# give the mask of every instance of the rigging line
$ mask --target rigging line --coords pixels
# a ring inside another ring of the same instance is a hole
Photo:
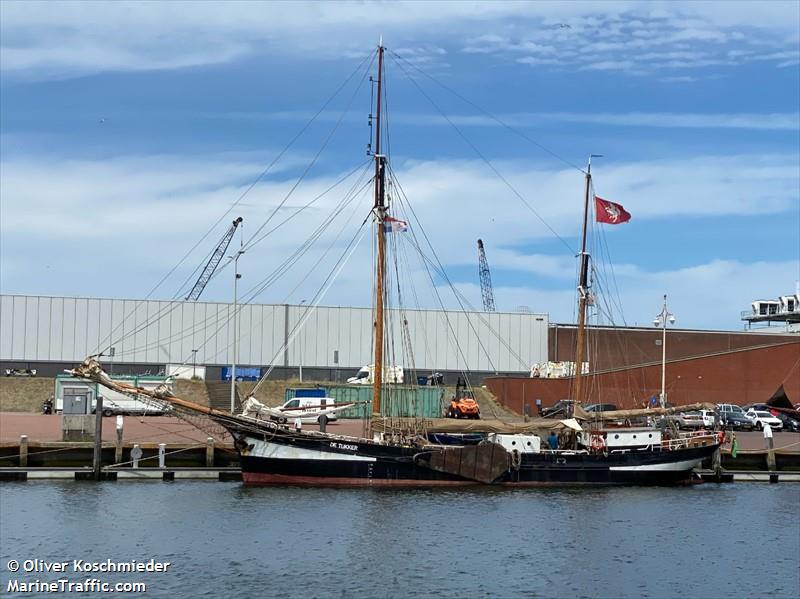
[[[448,281],[448,285],[456,298],[459,302],[461,309],[467,317],[467,321],[471,329],[476,335],[480,346],[489,361],[491,362],[491,357],[487,349],[481,342],[477,332],[469,317],[471,314],[475,314],[480,322],[487,327],[492,334],[509,353],[512,357],[517,359],[518,363],[526,368],[530,367],[517,352],[510,345],[503,337],[500,332],[493,328],[488,319],[483,312],[471,304],[465,295],[455,287],[452,283]],[[446,277],[427,256],[423,256],[423,260],[429,263],[440,276]],[[494,364],[490,364],[495,372]],[[464,309],[465,304],[469,310]]]
[[[404,362],[410,364],[410,368],[412,375],[412,380],[416,380],[417,370],[410,338],[410,332],[407,325],[407,316],[400,283],[401,281],[401,262],[404,262],[403,244],[401,243],[393,243],[393,258],[395,279],[401,322],[401,352]],[[408,362],[404,359],[408,357]]]
[[[447,327],[455,338],[455,333],[447,311],[442,300],[430,270],[427,266],[427,259],[424,255],[418,241],[414,245],[420,255],[425,259],[426,265],[426,271],[428,275],[438,302],[442,309]],[[441,265],[424,229],[407,199],[407,197],[399,183],[395,177],[395,183],[400,192],[398,200],[408,207],[414,217],[438,264]],[[444,278],[457,300],[463,312],[463,305],[458,296],[458,293],[442,268],[437,274]],[[497,371],[491,358],[488,352],[480,340],[480,337],[474,327],[470,325],[487,357],[489,363],[493,370]],[[413,240],[417,240],[415,228],[410,229]],[[461,348],[457,346],[459,352],[466,363]]]
[[[568,160],[527,135],[520,130],[508,124],[496,116],[443,83],[393,51],[389,50],[390,54],[395,58],[406,63],[409,67],[414,69],[447,91],[451,93],[466,103],[472,106],[508,130],[533,144],[556,159],[586,175],[585,169]]]
[[[267,225],[289,199],[300,185],[307,175],[317,162],[319,158],[335,135],[352,106],[355,99],[363,84],[372,65],[371,61],[363,74],[348,102],[338,119],[321,146],[303,172],[278,205],[269,216],[256,230],[244,245],[243,249],[246,251],[254,244],[253,240]],[[349,82],[355,73],[354,71],[345,83]]]
[[[450,280],[434,249],[420,220],[417,216],[403,189],[390,166],[389,170],[401,195],[405,200],[404,204],[408,207],[410,211],[417,223],[438,265],[438,273],[448,284],[458,301],[463,312],[465,303],[470,306],[474,312],[479,313],[466,299],[460,291],[458,291]],[[521,358],[502,338],[499,333],[493,330],[489,324],[479,317],[489,328],[506,348],[524,365],[524,363]],[[474,327],[468,319],[470,323],[470,327],[476,335],[481,348],[486,354],[492,367],[491,358],[488,352],[483,345]],[[427,259],[419,246],[417,246],[417,250],[423,258]],[[415,239],[417,238],[412,227],[411,232]],[[432,282],[438,298],[438,291],[436,291],[435,283]],[[442,303],[443,311],[444,307]]]
[[[360,168],[364,168],[361,174],[356,180],[355,187],[368,170],[372,162],[370,159],[365,162],[358,165],[306,204],[300,207],[282,221],[266,232],[259,238],[252,242],[251,247],[255,245],[293,219],[305,210],[309,208],[323,197],[350,177]],[[217,268],[213,274],[209,282],[215,278],[223,271],[234,261],[234,257],[228,256],[228,259]],[[346,197],[352,192],[352,188],[343,196]]]
[[[250,247],[259,243],[266,237],[271,234],[305,210],[310,207],[329,192],[354,174],[359,168],[363,169],[361,173],[354,184],[355,187],[369,169],[372,164],[372,160],[368,159],[349,172],[324,191],[317,196],[312,200],[266,232],[258,238],[250,242]],[[351,188],[345,197],[353,192]]]
[[[338,241],[348,224],[352,222],[352,218],[357,213],[360,206],[358,203],[350,216],[345,222],[337,235],[322,255],[318,259],[315,266],[321,263],[323,260],[333,248]],[[313,271],[311,268],[304,276],[286,296],[291,298],[301,285],[306,281]],[[355,195],[349,200],[348,204],[352,202],[357,196]],[[365,184],[369,186],[372,182],[370,181]],[[346,206],[346,205],[342,206],[342,212]]]
[[[274,159],[240,195],[234,203],[217,219],[200,239],[190,248],[173,268],[165,274],[143,299],[138,301],[128,316],[124,316],[121,322],[109,332],[104,341],[98,345],[95,355],[100,352],[107,340],[112,339],[114,334],[142,303],[151,297],[155,292],[183,263],[194,251],[213,231],[215,227],[227,217],[230,213],[287,152],[333,100],[361,68],[364,63],[371,57],[374,62],[374,53],[366,55],[344,82],[334,92],[314,115],[288,143]],[[109,348],[115,344],[110,343],[104,347]]]
[[[135,329],[135,330],[122,337],[124,338],[128,336],[137,334],[149,327],[155,325],[162,319],[168,315],[168,313],[161,313],[168,308],[174,309],[186,302],[180,301],[174,303],[174,305],[168,304],[159,309],[155,314]],[[353,194],[355,187],[367,171],[369,164],[367,164],[358,180],[354,184],[344,197],[344,198],[340,203],[340,205],[347,200],[349,202],[347,198]],[[192,335],[198,330],[198,327],[214,319],[213,315],[212,317],[207,317],[202,323],[194,323],[191,333],[180,338],[182,339]],[[254,289],[263,283],[263,281],[257,284],[244,294],[243,295],[243,304],[250,303],[254,298],[249,296]],[[336,215],[337,208],[335,207],[331,214],[323,223],[322,228],[324,228]],[[169,341],[174,339],[176,335],[171,335],[166,338],[167,339],[161,338],[154,342],[153,346],[158,346],[160,342]],[[126,355],[136,351],[141,351],[143,347],[137,347],[123,352]],[[309,206],[333,188],[329,188],[319,196],[310,202],[307,206]],[[200,333],[206,330],[212,325],[208,325],[201,330]],[[269,283],[257,293],[261,293],[270,283]],[[357,169],[355,169],[346,176],[351,176]],[[277,277],[280,275],[273,272],[272,276]],[[287,260],[287,262],[292,259],[291,255]],[[152,346],[146,346],[144,349],[150,348]],[[300,208],[297,212],[301,211],[304,208]],[[287,218],[287,220],[292,217],[291,216]],[[177,335],[181,335],[180,331]],[[282,225],[277,225],[276,228],[280,226]],[[218,272],[222,269],[218,269]],[[343,181],[344,179],[339,180]]]
[[[366,233],[370,229],[364,227],[371,214],[371,210],[370,213],[364,220],[342,256],[340,258],[339,262],[327,277],[322,286],[312,300],[312,304],[310,307],[316,308],[340,273],[342,269],[347,263]],[[275,368],[276,358],[289,347],[307,320],[314,310],[306,310],[301,318],[292,330],[286,342],[278,350],[272,358],[270,366],[251,391],[251,395],[255,394],[256,392]]]
[[[601,228],[601,241],[605,249],[607,258],[606,262],[607,262],[611,271],[611,278],[614,288],[614,296],[616,305],[622,318],[623,325],[627,326],[624,310],[623,311],[622,299],[616,277],[610,250],[604,230]],[[593,180],[590,180],[592,196],[596,195]]]
[[[351,203],[356,196],[352,195],[349,199],[345,196],[346,203],[334,209],[332,215],[325,219],[313,236],[311,243],[307,242],[275,270],[263,280],[245,293],[237,313],[242,310],[244,306],[249,304],[270,285],[274,282],[314,245],[312,244],[333,221],[347,204]],[[191,332],[187,333],[179,333],[158,340],[151,344],[134,348],[123,353],[127,354],[155,348],[166,342],[177,342],[187,338],[192,337],[196,334],[203,334],[219,322],[218,314],[206,318],[203,322],[195,324]],[[226,319],[216,328],[215,335],[228,325]],[[230,346],[230,344],[216,352],[213,356],[217,357]],[[203,349],[212,338],[208,338],[198,348]]]
[[[469,385],[469,376],[466,370],[467,365],[466,362],[466,357],[462,354],[464,368],[457,368],[464,377]],[[429,360],[429,362],[433,364],[429,347],[426,336],[423,336],[423,341],[425,349],[425,352]],[[399,205],[405,219],[410,221],[411,219],[407,212],[404,210],[406,203],[399,199]],[[411,279],[411,291],[414,296],[417,307],[419,308],[419,301],[416,294],[416,288],[413,284],[413,279]],[[405,264],[408,265],[407,253],[405,250],[406,244],[400,244],[402,249],[402,256]],[[455,345],[460,348],[460,345],[457,339],[453,338],[452,340]],[[410,243],[410,245],[416,249],[418,253],[421,253],[419,248],[415,247],[413,243]],[[469,325],[469,316],[465,311],[465,315]],[[447,339],[449,345],[451,338],[449,335]],[[423,267],[427,269],[427,268],[423,260],[422,263]],[[392,173],[392,181],[396,183],[396,182]],[[400,194],[404,193],[400,187]],[[488,362],[491,362],[490,357]],[[397,185],[399,189],[399,184],[397,184]],[[435,290],[435,285],[433,285],[433,286]]]
[[[421,310],[420,303],[413,277],[409,277],[409,286],[410,290],[416,310]],[[400,249],[401,259],[405,269],[409,272],[411,272],[411,268],[406,244],[401,244]],[[434,363],[426,335],[422,335],[422,341],[425,352],[426,363],[430,365]]]
[[[268,275],[248,291],[248,295],[254,298],[264,292],[268,287],[274,283],[284,274],[306,253],[310,250],[323,233],[343,211],[350,204],[362,193],[371,182],[367,182],[358,191],[345,198],[335,208],[330,216],[323,221],[306,241],[288,258]]]
[[[401,70],[403,70],[417,89],[431,104],[439,113],[455,130],[464,141],[487,165],[495,174],[511,191],[537,218],[574,256],[575,251],[564,238],[559,235],[553,228],[516,189],[469,139],[461,130],[441,109],[438,105],[401,66]]]

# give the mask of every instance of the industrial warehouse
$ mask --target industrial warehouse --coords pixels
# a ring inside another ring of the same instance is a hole
[[[0,300],[0,361],[4,370],[52,378],[80,362],[87,356],[105,351],[104,361],[116,375],[166,375],[171,366],[189,368],[209,382],[229,380],[234,347],[232,303],[178,302],[123,299],[1,295]],[[454,312],[431,310],[404,310],[402,316],[408,347],[402,354],[415,362],[402,364],[407,370],[406,383],[440,372],[447,384],[468,372],[473,384],[485,384],[501,404],[519,414],[531,410],[537,398],[544,407],[570,395],[571,377],[532,374],[540,364],[569,364],[574,360],[576,326],[549,322],[547,313]],[[744,403],[765,400],[781,384],[793,402],[800,396],[800,337],[792,328],[796,316],[794,299],[789,312],[780,302],[753,302],[753,312],[742,313],[749,330],[736,332],[670,329],[664,357],[669,365],[666,386],[669,396],[680,403],[703,401]],[[238,306],[237,378],[257,378],[271,367],[270,378],[342,383],[371,361],[373,317],[371,309],[280,304],[252,304]],[[597,400],[634,408],[658,390],[663,338],[659,329],[639,327],[590,327],[587,339],[590,371],[601,397]],[[769,320],[786,323],[785,327],[751,328],[751,324]],[[460,343],[457,351],[449,331],[454,331]]]

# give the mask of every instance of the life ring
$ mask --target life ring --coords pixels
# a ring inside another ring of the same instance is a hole
[[[602,452],[605,448],[605,441],[604,437],[600,434],[594,434],[591,438],[591,449],[596,452]]]

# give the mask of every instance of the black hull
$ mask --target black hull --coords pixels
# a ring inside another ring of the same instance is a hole
[[[717,444],[672,450],[651,449],[612,453],[608,455],[579,452],[553,452],[522,454],[518,462],[506,468],[502,466],[497,476],[493,475],[489,481],[436,469],[425,459],[438,451],[407,446],[388,446],[362,439],[354,440],[319,434],[299,433],[280,428],[263,435],[233,430],[240,453],[243,483],[250,485],[299,485],[304,486],[415,487],[460,486],[487,484],[510,486],[613,485],[672,485],[692,481],[692,470],[717,449]]]

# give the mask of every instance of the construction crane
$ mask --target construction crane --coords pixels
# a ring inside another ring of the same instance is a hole
[[[495,312],[495,306],[490,272],[484,249],[482,240],[478,238],[479,266],[479,273],[483,305],[484,310],[488,312]]]
[[[209,259],[196,283],[185,299],[188,301],[196,301],[199,297],[212,276],[223,257],[230,243],[237,228],[244,219],[238,216],[233,222],[220,241]]]

